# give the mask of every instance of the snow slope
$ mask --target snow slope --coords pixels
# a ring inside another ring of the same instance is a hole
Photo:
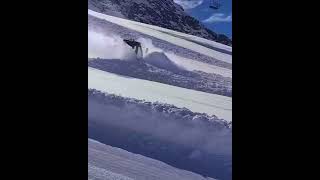
[[[122,76],[88,67],[88,88],[100,90],[100,91],[120,95],[126,97],[130,97],[138,99],[143,99],[152,102],[156,102],[156,101],[165,103],[172,104],[178,107],[185,107],[195,112],[206,113],[209,115],[215,115],[222,119],[224,119],[228,121],[232,121],[232,98],[218,95],[201,92],[197,91],[168,85],[155,82]]]
[[[197,64],[199,68],[207,66],[211,68],[204,68],[202,71],[209,73],[216,73],[214,72],[208,72],[203,70],[211,69],[214,70],[216,69],[213,67],[220,67],[221,70],[231,72],[232,64],[224,62],[197,52],[183,47],[178,45],[173,44],[164,40],[159,39],[150,35],[139,32],[113,23],[105,20],[94,17],[95,16],[88,15],[88,33],[89,37],[98,32],[102,36],[99,41],[108,37],[114,37],[114,42],[119,38],[125,39],[132,38],[136,39],[143,44],[141,46],[148,47],[150,50],[164,52],[168,56],[172,54],[176,56],[172,60],[182,61],[183,66],[188,66],[192,64],[183,61],[185,60],[189,60],[199,64]],[[104,49],[107,50],[110,45],[106,44]],[[194,63],[193,66],[189,66],[194,69]],[[90,57],[90,52],[88,57],[93,58],[95,57]],[[90,46],[90,40],[89,43]]]
[[[107,15],[96,12],[88,9],[88,14],[97,18],[105,20],[124,27],[149,35],[168,42],[197,52],[227,63],[232,63],[232,56],[229,54],[223,53],[216,50],[214,50],[204,46],[197,43],[191,42],[194,41],[199,41],[200,44],[205,42],[200,42],[200,41],[204,41],[193,37],[192,41],[185,39],[190,39],[190,37],[186,36],[184,38],[180,38],[176,35],[181,35],[180,33],[176,32],[176,33],[172,35],[172,31],[167,30],[163,28],[153,26],[120,18]],[[220,44],[218,43],[211,43],[211,44],[206,42],[206,43],[214,46],[215,45]],[[222,45],[218,45],[220,49],[224,47],[225,49],[227,48]]]
[[[177,169],[162,162],[139,155],[131,153],[127,151],[100,143],[91,139],[88,139],[88,179],[103,180],[148,180],[152,179],[165,180],[215,180],[211,178],[205,178],[197,174],[187,171]]]
[[[201,176],[217,178],[223,180],[232,180],[232,98],[222,93],[224,96],[218,95],[217,91],[210,91],[200,92],[217,87],[232,92],[232,47],[194,36],[150,25],[98,13],[88,9],[89,46],[88,53],[88,132],[89,159],[88,166],[89,179],[121,179],[126,180],[139,179],[207,179]],[[140,63],[147,67],[133,66],[131,61],[136,61],[133,51],[121,40],[125,38],[133,38],[142,43],[143,47],[150,47],[149,52]],[[97,60],[92,60],[90,55],[94,56]],[[180,73],[182,68],[185,73]]]
[[[88,92],[88,137],[108,145],[164,162],[174,167],[197,173],[207,177],[212,177],[224,180],[231,180],[231,171],[232,167],[231,156],[232,143],[231,139],[232,133],[231,124],[214,116],[209,116],[205,114],[195,113],[185,108],[179,108],[172,105],[160,103],[154,103],[131,98],[127,98],[90,89]]]
[[[216,51],[221,51],[228,54],[232,54],[232,47],[230,46],[213,41],[205,39],[204,38],[180,32],[164,28],[161,27],[148,24],[136,22],[137,21],[132,21],[132,24],[138,25],[164,33],[181,38],[186,40],[191,41],[198,44],[208,46],[208,48],[212,48],[218,50]]]
[[[228,78],[215,74],[210,74],[199,71],[191,71],[185,70],[175,63],[170,59],[162,53],[152,53],[142,60],[138,61],[128,61],[116,59],[90,59],[88,62],[88,66],[94,68],[104,71],[130,77],[152,81],[170,85],[199,91],[231,97],[232,95],[232,79]]]
[[[118,27],[113,28],[114,24],[108,23],[104,23],[104,27],[111,28],[114,30],[108,33],[109,29],[106,29],[107,33],[97,32],[92,29],[88,31],[88,54],[89,60],[93,58],[114,59],[122,59],[127,56],[128,58],[132,54],[134,54],[132,49],[128,46],[122,42],[122,34],[129,33],[135,33],[131,31],[133,30],[121,29]],[[203,62],[197,60],[187,54],[185,54],[174,52],[177,50],[177,46],[166,44],[166,46],[164,42],[158,47],[159,45],[157,40],[153,38],[147,36],[140,35],[139,41],[141,42],[144,49],[147,47],[150,50],[148,54],[156,52],[164,53],[172,62],[189,71],[201,71],[214,74],[224,76],[222,77],[232,78],[232,70]],[[196,57],[202,60],[203,56],[198,56]],[[161,49],[160,47],[166,47],[166,50]],[[147,54],[145,53],[145,57]]]

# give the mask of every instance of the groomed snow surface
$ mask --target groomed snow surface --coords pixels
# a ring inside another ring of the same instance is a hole
[[[136,154],[134,154],[124,150],[106,145],[91,139],[88,139],[88,179],[91,180],[149,180],[153,179],[174,180],[215,180],[211,178],[204,178],[204,177],[194,173],[178,169],[168,165],[162,162]]]
[[[158,27],[114,17],[88,10],[89,28],[88,61],[88,125],[89,129],[88,140],[88,179],[150,180],[157,179],[169,180],[214,179],[228,180],[232,179],[232,69],[232,48],[215,42]],[[141,42],[145,53],[139,62],[132,49],[122,42],[122,38],[134,38]]]

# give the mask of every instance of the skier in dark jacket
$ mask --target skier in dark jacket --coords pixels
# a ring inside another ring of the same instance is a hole
[[[134,49],[136,54],[138,55],[138,51],[140,50],[141,54],[141,56],[143,56],[142,51],[141,43],[136,41],[132,39],[124,39],[123,41],[127,44],[133,48],[131,49]]]

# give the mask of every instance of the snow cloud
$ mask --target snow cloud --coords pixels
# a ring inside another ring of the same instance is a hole
[[[214,13],[213,15],[208,18],[202,21],[205,23],[209,23],[222,22],[232,22],[232,14],[227,15],[223,13]]]
[[[119,36],[114,35],[110,34],[107,36],[101,33],[95,31],[89,30],[88,33],[88,57],[91,58],[115,59],[131,59],[136,56],[135,55],[133,50],[123,42],[122,38]]]
[[[191,9],[196,7],[202,4],[203,2],[203,0],[174,0],[175,3],[180,5],[185,9]]]

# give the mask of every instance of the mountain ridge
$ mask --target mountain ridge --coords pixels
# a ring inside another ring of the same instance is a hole
[[[189,34],[193,35],[218,42],[227,45],[232,46],[232,41],[226,36],[222,34],[218,34],[205,27],[201,22],[187,14],[184,10],[183,7],[177,4],[172,0],[109,0],[88,0],[88,8],[95,11],[105,14],[127,19],[148,24],[155,25],[165,28]]]

